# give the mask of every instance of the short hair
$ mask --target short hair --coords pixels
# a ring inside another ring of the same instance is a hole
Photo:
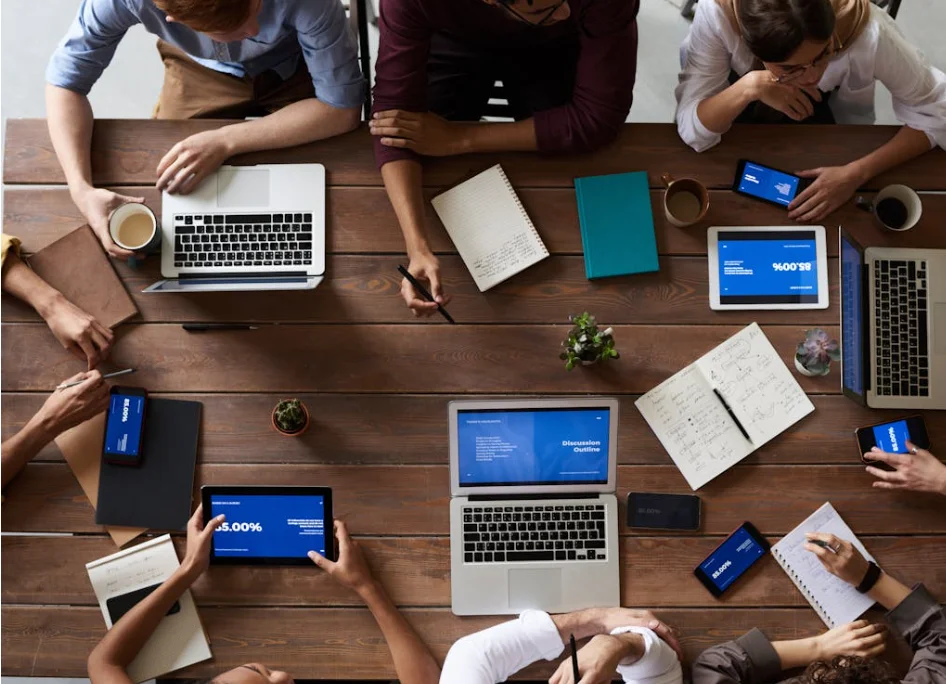
[[[248,19],[254,0],[154,0],[155,5],[176,21],[183,23],[197,31],[204,32],[226,32],[234,30],[242,25]]]
[[[802,684],[899,684],[900,680],[889,664],[883,661],[855,656],[838,656],[829,661],[817,661],[811,664],[797,680]]]
[[[834,32],[836,18],[830,0],[736,0],[737,12],[743,38],[754,55],[765,62],[784,62],[807,40],[819,42],[830,40]]]

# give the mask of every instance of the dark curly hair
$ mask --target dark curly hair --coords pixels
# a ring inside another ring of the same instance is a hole
[[[899,684],[900,680],[889,664],[883,661],[855,656],[838,656],[829,661],[817,661],[810,664],[798,680],[801,684]]]

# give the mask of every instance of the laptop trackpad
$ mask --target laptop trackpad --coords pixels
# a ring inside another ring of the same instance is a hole
[[[934,335],[934,347],[933,352],[937,355],[946,355],[946,302],[934,304],[931,319],[934,326],[933,337]]]
[[[534,570],[524,570],[513,569],[508,572],[509,605],[511,609],[518,611],[531,608],[548,610],[561,604],[562,578],[560,569]]]
[[[218,190],[217,203],[219,208],[244,207],[264,207],[270,204],[270,169],[234,168],[223,168],[217,173]]]

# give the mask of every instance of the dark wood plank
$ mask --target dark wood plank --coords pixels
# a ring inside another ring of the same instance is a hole
[[[139,371],[127,381],[153,391],[204,392],[215,391],[348,392],[437,392],[496,393],[515,388],[534,393],[644,393],[740,330],[743,326],[616,326],[614,333],[622,358],[608,365],[567,372],[557,355],[569,325],[558,326],[425,326],[419,325],[263,326],[259,330],[195,335],[176,325],[146,325],[120,329],[109,362],[117,368],[136,367]],[[43,324],[3,324],[2,329],[3,391],[45,391],[85,367],[63,349]],[[763,326],[768,338],[792,369],[794,351],[803,334],[803,326]],[[802,387],[810,393],[839,393],[837,374],[821,378],[798,378]],[[564,309],[555,319],[565,321],[570,311]],[[825,326],[830,334],[838,336],[837,326]],[[464,311],[451,307],[460,322]]]
[[[400,464],[444,464],[448,451],[448,436],[445,427],[447,401],[461,396],[389,395],[299,394],[312,413],[313,425],[304,436],[289,439],[276,436],[270,424],[270,411],[283,395],[263,394],[201,394],[193,395],[153,395],[202,401],[204,418],[200,449],[201,463]],[[748,458],[744,463],[849,465],[858,458],[853,433],[855,428],[904,415],[902,411],[880,411],[864,408],[841,396],[812,395],[817,411]],[[668,456],[634,405],[638,395],[619,396],[618,463],[626,465],[654,465],[667,463]],[[46,399],[46,394],[3,394],[2,437],[8,439],[32,417]],[[946,423],[936,411],[924,412],[932,444],[946,444]],[[53,442],[36,457],[41,461],[62,461],[61,454]]]
[[[942,501],[938,496],[876,490],[871,487],[873,479],[859,464],[844,466],[793,466],[737,465],[698,491],[703,501],[703,534],[727,534],[744,521],[749,519],[765,534],[784,534],[829,499],[857,534],[917,534],[946,532],[946,519],[942,514]],[[347,520],[356,535],[444,535],[449,530],[449,491],[447,466],[406,466],[268,465],[198,465],[196,484],[259,484],[284,485],[307,483],[335,487],[335,516]],[[65,463],[31,463],[6,489],[2,523],[3,532],[103,532],[94,522],[92,509]],[[685,493],[690,491],[675,465],[656,466],[618,466],[618,498],[622,506],[628,490]],[[776,495],[781,492],[791,492],[791,498]]]
[[[711,553],[722,537],[653,537],[632,536],[621,539],[622,605],[629,607],[798,607],[808,603],[773,559],[766,559],[720,600],[713,598],[691,573],[694,567]],[[75,571],[77,567],[115,552],[115,546],[107,537],[2,537],[2,598],[4,604],[98,605],[85,573]],[[360,599],[319,571],[288,567],[253,567],[248,581],[247,567],[213,567],[193,587],[195,598],[202,605],[277,606],[359,606]],[[359,540],[372,568],[384,569],[382,579],[395,604],[414,606],[450,606],[450,540],[445,537],[424,538],[363,538]],[[946,596],[946,536],[874,537],[861,535],[860,539],[887,572],[909,585],[921,579],[934,596]],[[181,558],[184,553],[184,538],[174,540]]]
[[[720,145],[700,155],[693,152],[679,138],[673,124],[634,124],[624,126],[614,143],[592,154],[545,157],[537,164],[535,154],[517,153],[473,155],[425,160],[424,184],[434,187],[448,186],[499,161],[516,187],[569,187],[575,177],[647,169],[652,187],[660,187],[660,174],[666,171],[678,177],[694,176],[709,186],[722,189],[731,186],[737,159],[756,158],[763,149],[766,163],[788,170],[843,164],[871,152],[894,136],[899,126],[798,126],[735,125]],[[183,137],[231,123],[224,121],[153,121],[100,119],[95,122],[92,147],[93,180],[97,184],[150,184],[156,182],[156,166],[164,154]],[[261,163],[318,162],[326,165],[330,185],[381,185],[366,127],[349,134],[291,149],[260,152],[235,158],[232,163]],[[65,180],[51,145],[44,119],[8,120],[4,164],[4,183],[59,184]],[[946,189],[946,153],[938,148],[871,181],[867,187],[876,189],[894,181],[920,189]]]

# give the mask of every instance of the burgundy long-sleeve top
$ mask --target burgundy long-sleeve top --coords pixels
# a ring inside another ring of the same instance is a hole
[[[572,14],[568,19],[543,27],[533,27],[508,16],[502,8],[491,6],[481,0],[380,0],[380,43],[373,95],[373,112],[396,109],[420,112],[427,111],[427,60],[433,34],[440,33],[475,50],[510,59],[541,59],[542,45],[569,35],[577,35],[580,49],[571,100],[563,105],[537,112],[534,117],[538,148],[541,152],[550,153],[589,151],[610,142],[616,135],[630,110],[636,71],[638,0],[567,0]],[[379,168],[390,161],[417,157],[410,149],[385,147],[376,136],[374,143]]]

